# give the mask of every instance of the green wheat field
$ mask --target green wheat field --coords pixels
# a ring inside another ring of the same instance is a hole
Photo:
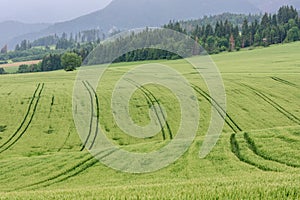
[[[300,42],[289,44],[277,45],[266,48],[250,49],[232,53],[223,53],[211,56],[222,74],[227,96],[227,107],[225,123],[221,137],[211,153],[204,159],[199,158],[199,151],[209,125],[212,101],[204,82],[184,60],[168,61],[155,61],[171,66],[185,76],[192,85],[198,98],[201,112],[200,123],[196,138],[186,153],[171,165],[156,172],[141,174],[132,174],[116,171],[100,163],[85,149],[75,127],[72,111],[72,94],[77,72],[58,71],[45,73],[6,75],[0,76],[0,199],[296,199],[300,198],[300,64],[299,54]],[[140,140],[123,133],[114,122],[111,107],[111,92],[115,84],[126,71],[145,62],[115,64],[107,71],[101,86],[95,91],[99,101],[99,118],[101,126],[110,140],[121,148],[134,152],[150,152],[165,146],[176,134],[180,121],[180,106],[175,96],[165,87],[154,85],[144,86],[155,98],[158,104],[163,105],[168,115],[168,127],[153,137]],[[152,103],[145,99],[142,89],[135,92],[130,101],[130,113],[133,121],[140,125],[147,125],[149,121],[148,111]],[[224,112],[221,108],[214,104],[216,111]]]

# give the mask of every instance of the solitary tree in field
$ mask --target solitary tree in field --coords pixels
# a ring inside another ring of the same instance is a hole
[[[72,71],[76,69],[76,68],[81,66],[82,62],[82,58],[75,53],[65,53],[61,58],[61,63],[65,70],[66,71]]]

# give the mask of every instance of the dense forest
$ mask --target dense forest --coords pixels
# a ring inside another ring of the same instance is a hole
[[[241,14],[228,13],[224,13],[222,14],[211,16],[204,16],[203,18],[199,19],[189,20],[183,21],[179,21],[180,26],[189,34],[194,30],[196,26],[205,26],[208,24],[212,25],[214,27],[216,26],[217,22],[224,21],[226,20],[234,25],[239,27],[239,29],[241,28],[243,23],[245,19],[250,23],[257,21],[260,21],[263,15],[261,14],[247,14],[249,15]],[[172,23],[172,21],[169,22]]]
[[[228,50],[229,51],[238,50],[242,48],[253,46],[268,46],[272,44],[276,44],[286,42],[291,42],[300,40],[300,22],[297,10],[290,6],[282,6],[276,14],[269,14],[265,13],[262,17],[261,20],[255,19],[257,17],[250,17],[244,18],[241,26],[232,22],[235,20],[216,21],[214,25],[210,23],[200,26],[199,23],[183,22],[172,22],[164,26],[167,28],[182,32],[188,32],[182,27],[186,27],[186,24],[190,24],[189,31],[190,36],[197,41],[210,53],[217,53]],[[252,21],[248,22],[250,18]]]

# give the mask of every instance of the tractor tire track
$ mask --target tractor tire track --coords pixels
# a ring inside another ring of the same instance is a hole
[[[95,133],[91,144],[89,148],[90,149],[92,149],[95,143],[96,139],[98,135],[99,128],[100,118],[100,111],[99,98],[96,92],[96,91],[88,81],[86,81],[87,85],[89,86],[93,93],[95,98],[96,106],[96,115],[97,119],[96,120],[96,124]]]
[[[169,135],[169,136],[172,141],[173,137],[173,134],[171,130],[170,126],[167,120],[165,114],[164,116],[163,110],[160,103],[153,93],[149,90],[143,86],[140,85],[134,81],[129,79],[125,79],[129,82],[130,82],[139,89],[140,89],[146,98],[148,105],[152,106],[153,108],[160,125],[162,133],[163,139],[164,140],[166,140],[166,134],[164,129],[163,122],[161,121],[165,121],[166,125]],[[159,109],[160,110],[158,111],[154,105],[155,102],[158,105]],[[159,113],[159,112],[160,111],[161,114],[163,118],[163,119],[160,118]]]
[[[236,133],[241,132],[242,130],[240,127],[233,119],[222,107],[218,102],[207,93],[199,87],[193,84],[193,86],[194,90],[208,101],[216,110],[219,114],[225,121],[226,124]]]
[[[20,187],[13,190],[14,191],[19,190],[36,188],[47,187],[54,184],[62,182],[68,179],[76,176],[95,165],[95,164],[99,162],[99,160],[95,158],[95,157],[109,150],[105,150],[105,151],[97,153],[95,156],[91,156],[88,158],[84,160],[69,168],[63,172],[41,181],[25,186]],[[100,159],[104,158],[112,154],[119,149],[112,149],[107,153],[99,158]]]
[[[159,102],[152,92],[143,86],[140,87],[142,88],[150,94],[154,99],[157,104],[158,104],[160,111],[162,114],[163,119],[166,123],[167,128],[169,133],[169,136],[172,141],[173,137],[173,134],[170,127],[168,122],[163,112],[163,110],[160,103]]]
[[[84,81],[82,81],[82,82],[84,86],[87,90],[90,98],[90,103],[91,111],[90,120],[89,131],[87,136],[80,151],[83,151],[85,149],[88,142],[91,136],[93,124],[94,107],[94,103],[92,94],[86,82]]]
[[[146,93],[145,93],[142,91],[145,98],[150,109],[152,106],[154,109],[155,114],[159,122],[159,124],[161,128],[163,140],[166,140],[166,136],[165,131],[159,116],[158,112],[154,106],[152,101],[151,100],[150,96]]]
[[[34,93],[33,97],[32,98],[26,114],[21,124],[17,130],[5,143],[0,146],[0,153],[2,153],[7,150],[19,141],[19,140],[25,133],[29,127],[31,123],[36,112],[37,107],[43,90],[44,88],[44,83],[42,84],[38,84],[38,86]],[[17,137],[17,135],[23,127],[29,115],[29,114],[32,107],[33,106],[33,108],[32,113],[28,122],[23,131]],[[40,90],[37,96],[37,98],[36,95],[37,91]],[[33,104],[33,103],[36,98],[36,100],[34,107]]]
[[[300,125],[300,118],[299,118],[288,111],[280,105],[267,96],[262,92],[246,84],[241,84],[245,87],[251,90],[258,96],[263,100],[274,108],[289,119],[294,122]]]
[[[273,80],[286,85],[299,89],[299,88],[300,87],[295,84],[286,80],[276,77],[270,77],[272,80],[273,78]]]
[[[275,162],[291,167],[296,168],[300,168],[300,165],[284,162],[278,159],[276,159],[270,156],[264,154],[260,151],[258,149],[254,141],[249,135],[248,133],[244,133],[244,139],[248,145],[250,150],[255,154],[260,157],[266,160],[269,160]]]
[[[8,140],[0,146],[0,149],[12,140],[15,136],[21,129],[25,122],[30,112],[31,108],[33,104],[33,102],[35,98],[37,92],[40,86],[40,84],[38,84],[37,88],[36,88],[29,104],[28,108],[24,117],[23,120],[18,128]]]
[[[248,159],[241,155],[240,150],[240,148],[238,142],[236,138],[236,134],[235,133],[231,135],[230,140],[231,150],[232,152],[240,161],[255,167],[261,170],[266,171],[277,171],[275,170],[270,168],[262,165],[260,165]]]

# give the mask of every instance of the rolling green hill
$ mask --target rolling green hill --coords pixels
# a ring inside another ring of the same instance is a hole
[[[72,98],[73,86],[77,72],[68,73],[61,71],[45,73],[14,75],[5,75],[0,78],[0,199],[150,199],[299,199],[300,173],[300,92],[300,62],[298,58],[300,42],[293,43],[231,53],[224,53],[212,56],[223,77],[227,96],[226,122],[221,137],[211,153],[205,159],[200,159],[198,155],[209,123],[211,100],[204,83],[184,60],[168,61],[158,61],[181,72],[194,87],[200,106],[200,126],[195,139],[188,151],[173,164],[156,172],[141,174],[130,174],[113,170],[100,163],[85,150],[81,151],[83,144],[76,131],[72,114]],[[114,64],[107,72],[103,86],[105,89],[98,88],[96,92],[99,100],[100,121],[108,139],[121,148],[134,152],[149,152],[160,148],[170,142],[169,134],[164,141],[161,132],[153,137],[145,139],[137,139],[124,134],[116,125],[112,118],[110,97],[113,85],[126,71],[145,62]],[[163,87],[148,84],[146,87],[166,109],[170,130],[164,127],[165,132],[176,134],[180,117],[179,106],[173,94]],[[144,125],[149,122],[148,111],[149,107],[141,89],[136,91],[130,102],[131,116],[137,124]],[[222,112],[214,103],[214,108]]]

